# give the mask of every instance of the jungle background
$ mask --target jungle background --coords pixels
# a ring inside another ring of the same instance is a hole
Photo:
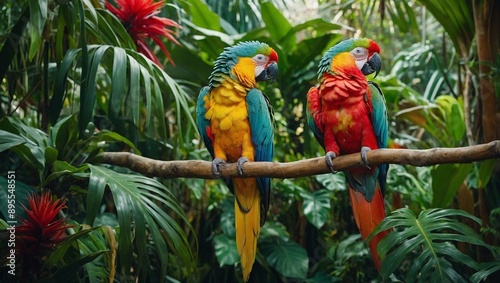
[[[234,236],[233,197],[222,181],[184,178],[166,179],[145,177],[128,169],[94,162],[100,152],[127,151],[160,160],[211,160],[198,135],[194,121],[195,103],[199,90],[206,85],[215,59],[226,46],[250,39],[268,43],[279,55],[279,79],[273,84],[261,84],[275,110],[275,161],[286,162],[324,155],[322,150],[305,123],[305,99],[308,89],[316,83],[318,62],[325,50],[344,39],[357,36],[372,38],[381,45],[382,73],[374,79],[383,89],[389,113],[390,147],[417,149],[466,146],[497,140],[500,136],[500,2],[492,0],[372,0],[275,0],[271,1],[207,0],[166,1],[155,16],[168,19],[161,28],[169,31],[155,38],[144,37],[141,46],[131,33],[133,22],[116,15],[99,0],[1,0],[0,5],[0,202],[2,237],[1,282],[113,282],[242,282]],[[385,260],[379,275],[354,223],[343,173],[293,179],[274,179],[268,220],[260,232],[257,258],[249,282],[467,282],[494,281],[499,279],[500,180],[498,159],[468,164],[448,164],[425,167],[390,165],[385,201],[388,214],[384,228],[393,228],[393,237],[378,246]],[[47,206],[58,213],[43,219],[65,233],[46,232],[50,235],[35,243],[28,241],[36,229],[21,220],[33,219],[34,204],[30,196],[48,190],[55,205],[64,202],[64,209]],[[7,275],[7,237],[9,172],[15,172],[16,218],[23,227],[16,242],[33,248],[17,249],[16,276]],[[131,1],[108,1],[115,7]]]

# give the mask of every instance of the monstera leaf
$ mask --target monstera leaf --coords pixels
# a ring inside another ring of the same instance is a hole
[[[430,209],[422,211],[418,217],[409,208],[403,208],[393,212],[384,219],[371,235],[373,235],[385,230],[394,229],[379,243],[378,251],[383,260],[381,268],[381,273],[384,278],[388,278],[401,264],[403,260],[416,252],[417,255],[407,272],[405,282],[465,282],[469,281],[461,275],[465,273],[457,269],[465,265],[476,271],[486,268],[467,255],[458,250],[453,243],[462,242],[485,247],[494,253],[493,248],[485,243],[480,236],[470,227],[458,221],[456,217],[464,217],[481,224],[479,219],[462,210],[450,209]],[[488,273],[481,273],[475,276],[478,278]]]
[[[305,249],[296,243],[290,240],[286,241],[279,237],[270,237],[262,240],[259,244],[259,248],[261,252],[265,257],[268,263],[278,271],[282,275],[286,277],[305,279],[307,275],[309,260]]]
[[[330,192],[326,190],[319,190],[312,193],[305,192],[300,194],[304,200],[302,207],[304,214],[310,223],[314,225],[318,229],[324,225],[327,220],[330,213],[330,207],[331,209],[330,200]]]

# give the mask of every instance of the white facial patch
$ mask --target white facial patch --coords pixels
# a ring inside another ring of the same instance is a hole
[[[368,58],[368,50],[365,48],[361,47],[357,47],[350,52],[353,56],[355,60],[356,65],[360,71],[366,62],[367,62]]]
[[[255,74],[256,77],[261,74],[264,70],[269,60],[269,56],[267,56],[262,54],[258,54],[251,58],[256,63]]]

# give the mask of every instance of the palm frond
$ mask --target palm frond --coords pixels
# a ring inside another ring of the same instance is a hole
[[[168,246],[188,270],[192,270],[194,262],[194,257],[189,245],[185,232],[171,215],[172,213],[182,221],[190,226],[183,211],[171,192],[164,186],[155,180],[139,175],[118,173],[110,169],[100,166],[89,165],[90,170],[89,191],[87,198],[87,215],[95,215],[100,206],[105,188],[108,187],[112,193],[117,212],[120,229],[120,235],[118,243],[118,256],[122,272],[128,275],[132,264],[133,246],[137,247],[136,251],[139,270],[135,270],[140,275],[148,265],[147,247],[147,237],[151,238],[161,265],[161,278],[165,278],[168,259]],[[94,220],[87,216],[86,223],[92,225]]]
[[[111,73],[111,94],[105,98],[108,102],[106,111],[110,119],[117,123],[123,112],[132,113],[130,119],[139,128],[148,128],[152,118],[150,112],[158,123],[158,127],[151,131],[156,137],[166,140],[166,129],[164,115],[165,111],[163,97],[164,91],[168,91],[173,96],[176,106],[179,127],[182,128],[181,121],[185,116],[193,125],[195,124],[189,109],[188,96],[180,86],[166,73],[155,64],[134,50],[107,45],[88,45],[88,56],[90,72],[87,84],[93,86],[88,89],[88,96],[93,97],[93,100],[85,99],[89,103],[84,104],[80,111],[80,115],[88,121],[94,112],[96,91],[95,84],[98,68],[102,67]],[[67,53],[58,70],[53,95],[50,106],[50,120],[54,125],[58,118],[67,95],[66,84],[70,70],[75,62],[83,59],[81,49],[76,49]],[[142,122],[139,110],[143,104],[148,115]],[[114,55],[107,57],[108,52]],[[140,98],[141,93],[145,98]]]

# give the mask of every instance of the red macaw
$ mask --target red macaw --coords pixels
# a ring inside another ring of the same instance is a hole
[[[374,229],[385,217],[385,213],[383,193],[385,188],[388,165],[384,164],[376,167],[369,167],[366,157],[366,152],[371,149],[386,148],[388,137],[388,125],[387,114],[384,97],[379,87],[375,83],[367,81],[366,76],[375,72],[375,77],[381,69],[380,48],[374,40],[363,38],[355,38],[340,42],[325,53],[319,64],[319,86],[311,88],[307,94],[308,108],[307,121],[316,138],[326,151],[326,162],[333,172],[333,158],[338,155],[360,152],[362,159],[366,166],[349,169],[345,173],[350,188],[349,191],[353,213],[363,239],[367,238]],[[381,261],[376,249],[378,243],[388,232],[384,232],[377,235],[370,241],[369,246],[376,265],[379,270]]]
[[[237,162],[239,174],[243,175],[242,165],[248,161],[271,161],[274,153],[273,113],[267,98],[257,87],[257,81],[275,80],[278,73],[277,63],[278,59],[277,53],[266,44],[255,41],[250,41],[237,44],[224,50],[214,63],[214,68],[209,79],[209,85],[201,89],[197,102],[197,123],[200,134],[213,159],[212,168],[214,175],[220,176],[219,165],[225,162]],[[228,186],[235,196],[235,220],[237,249],[240,256],[244,281],[248,280],[255,258],[260,227],[264,224],[269,207],[270,189],[270,178],[234,178],[227,181]]]

